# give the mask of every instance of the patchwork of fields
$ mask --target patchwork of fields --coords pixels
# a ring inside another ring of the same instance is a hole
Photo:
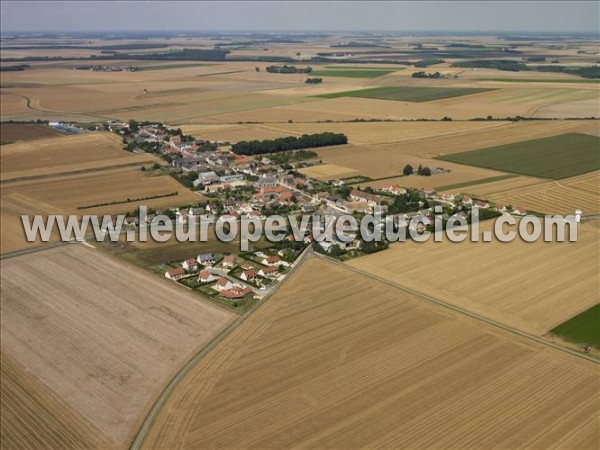
[[[31,141],[21,142],[2,146],[0,161],[2,168],[0,177],[1,181],[38,177],[101,169],[117,166],[150,164],[160,160],[151,154],[135,154],[123,150],[123,146],[118,136],[108,133],[99,133],[95,132],[76,135],[64,135]]]
[[[11,37],[3,46],[2,57],[94,57],[92,65],[136,66],[136,70],[74,70],[82,61],[65,59],[27,60],[26,71],[3,71],[0,97],[1,269],[0,435],[2,450],[50,448],[94,449],[129,448],[152,406],[176,373],[238,316],[163,276],[168,263],[206,253],[239,253],[239,240],[219,242],[210,230],[210,242],[132,242],[72,244],[35,248],[43,242],[25,243],[21,214],[122,214],[143,205],[160,209],[194,206],[209,198],[185,187],[169,174],[178,170],[156,155],[125,152],[121,135],[105,132],[65,135],[31,120],[78,122],[158,121],[203,140],[231,143],[328,132],[347,134],[349,144],[311,149],[322,163],[296,170],[321,181],[363,176],[352,188],[399,186],[465,194],[542,213],[572,214],[579,207],[586,216],[600,214],[600,84],[570,71],[597,65],[597,42],[582,35],[574,39],[483,36],[361,35],[349,43],[346,34],[275,36],[236,35],[135,38],[57,37],[54,45],[42,44],[43,37]],[[264,301],[246,317],[208,352],[172,390],[148,430],[142,446],[149,449],[417,448],[600,449],[600,412],[598,309],[600,286],[600,221],[580,224],[578,243],[453,243],[394,243],[386,250],[337,264],[312,254]],[[190,61],[103,59],[105,46],[145,56],[161,48],[168,52],[219,47],[229,51],[222,61]],[[499,58],[530,66],[518,72],[453,65],[476,58]],[[265,68],[282,60],[299,67],[312,66],[311,73],[273,73]],[[401,175],[406,164],[433,168],[433,176]],[[230,173],[213,160],[207,162],[219,176]],[[535,71],[535,61],[558,72]],[[229,199],[229,193],[215,195],[210,203]],[[587,356],[580,353],[587,343],[595,346]],[[253,247],[264,250],[268,243],[261,238]]]
[[[439,157],[439,159],[469,165],[525,175],[556,179],[561,179],[574,176],[593,171],[600,170],[600,138],[592,135],[576,133],[569,133],[546,138],[521,142],[462,153],[456,153]]]
[[[188,374],[165,403],[144,443],[144,448],[434,448],[548,448],[592,448],[600,442],[595,412],[599,409],[598,365],[523,340],[431,305],[422,299],[339,266],[316,259],[308,259],[279,292],[233,332]]]
[[[70,244],[60,248],[13,258],[1,262],[2,294],[2,437],[21,446],[41,449],[55,444],[60,447],[125,448],[156,395],[185,361],[232,319],[233,314],[161,279],[79,244]]]
[[[46,216],[50,214],[74,215],[91,214],[121,214],[132,211],[137,207],[144,205],[153,208],[163,208],[171,206],[195,204],[204,198],[188,189],[169,176],[153,176],[140,171],[125,168],[24,181],[16,181],[3,185],[1,195],[2,228],[1,253],[10,252],[33,246],[41,245],[41,241],[30,243],[26,242],[20,215],[25,214],[31,216],[39,214]],[[56,239],[58,235],[54,234],[52,240]]]
[[[380,87],[354,91],[341,92],[332,94],[326,94],[319,96],[325,98],[354,97],[361,97],[374,99],[413,102],[425,102],[486,92],[490,91],[493,89],[477,88],[442,88],[420,87]]]
[[[489,318],[530,333],[541,335],[563,322],[597,303],[600,281],[597,276],[600,271],[600,230],[591,227],[579,226],[577,242],[525,242],[518,238],[508,244],[495,240],[489,243],[464,241],[460,243],[453,243],[446,239],[440,243],[431,242],[417,243],[409,241],[392,245],[389,250],[348,261],[349,266],[358,268],[385,280],[400,284]],[[491,221],[481,222],[481,230],[492,230]]]

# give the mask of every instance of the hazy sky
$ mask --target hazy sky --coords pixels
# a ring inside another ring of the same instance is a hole
[[[235,2],[119,1],[19,1],[1,0],[1,24],[3,32],[22,31],[140,31],[144,30],[167,31],[240,30],[312,30],[335,31],[342,30],[387,31],[541,31],[560,32],[564,31],[599,32],[600,10],[598,1],[581,2],[569,1],[548,2],[536,1],[477,2],[473,1],[389,2],[365,1],[330,2],[326,1],[270,2],[241,1]]]

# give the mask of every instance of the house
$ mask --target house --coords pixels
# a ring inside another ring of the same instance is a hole
[[[247,295],[251,293],[253,291],[249,288],[231,288],[233,289],[229,289],[220,291],[219,296],[230,299],[235,299],[242,298]]]
[[[493,210],[497,212],[501,212],[502,213],[506,211],[506,206],[498,203],[494,205]]]
[[[184,269],[180,267],[180,268],[171,269],[165,273],[165,277],[171,280],[177,280],[185,276],[185,271]]]
[[[467,196],[463,196],[462,201],[463,205],[464,204],[470,205],[473,204],[473,199],[471,197]]]
[[[381,190],[388,193],[395,195],[402,195],[407,193],[406,189],[397,186],[390,185],[383,187]]]
[[[220,277],[213,287],[214,290],[218,291],[229,290],[240,285],[238,285],[223,277]]]
[[[520,215],[525,215],[527,211],[526,210],[524,207],[519,206],[515,206],[512,210],[513,214]]]
[[[264,257],[261,261],[261,263],[267,266],[277,266],[281,264],[281,259],[278,255],[274,255],[272,256]]]
[[[206,270],[204,270],[199,272],[198,277],[198,281],[201,283],[208,283],[213,281],[217,279],[218,278]]]
[[[257,275],[256,271],[251,269],[247,270],[244,270],[240,276],[240,278],[246,281],[253,281],[256,279]]]
[[[208,253],[204,254],[199,254],[197,257],[197,262],[204,265],[213,265],[215,261],[214,260],[214,255],[211,253]]]
[[[453,194],[447,193],[445,193],[441,195],[442,200],[449,201],[454,201],[455,197]]]
[[[258,275],[264,278],[274,278],[278,276],[279,272],[278,268],[276,267],[264,267],[259,270]]]
[[[191,258],[183,261],[182,266],[182,268],[188,271],[196,270],[198,267],[198,263],[195,258]]]
[[[484,209],[489,208],[490,204],[489,203],[485,201],[477,200],[475,203],[474,207],[482,208]]]
[[[259,189],[263,189],[269,187],[276,187],[277,185],[277,181],[275,177],[273,176],[269,176],[265,174],[260,177],[256,184]]]
[[[365,203],[372,207],[377,205],[382,202],[382,198],[378,195],[365,192],[357,190],[358,189],[353,189],[350,193],[350,197],[354,200],[358,202]]]
[[[222,265],[226,268],[232,268],[236,266],[238,262],[236,256],[234,255],[225,255],[223,259]]]
[[[219,176],[213,171],[210,171],[206,172],[202,172],[198,174],[198,179],[193,183],[199,182],[199,184],[208,185],[215,183],[219,181]],[[196,187],[196,184],[193,185]]]

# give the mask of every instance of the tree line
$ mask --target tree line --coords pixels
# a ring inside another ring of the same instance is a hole
[[[348,139],[346,135],[341,133],[324,132],[315,134],[305,134],[299,137],[292,136],[268,140],[240,141],[232,146],[232,151],[241,155],[256,155],[286,151],[337,145],[348,144]]]
[[[299,68],[295,66],[284,65],[282,66],[275,65],[271,66],[267,66],[265,70],[270,73],[281,73],[285,74],[304,73],[308,73],[312,72],[312,67],[309,66],[304,68]]]

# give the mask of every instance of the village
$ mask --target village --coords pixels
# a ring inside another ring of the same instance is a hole
[[[480,221],[506,214],[521,216],[527,213],[525,208],[495,203],[462,194],[439,193],[431,189],[417,189],[391,185],[376,189],[355,187],[356,181],[365,181],[365,176],[325,181],[305,176],[298,170],[322,163],[315,152],[305,149],[251,156],[235,154],[229,142],[212,142],[185,135],[181,130],[158,123],[140,123],[132,121],[96,124],[97,128],[119,134],[126,149],[135,153],[155,153],[165,161],[164,165],[155,164],[141,170],[167,172],[185,186],[201,195],[203,200],[194,205],[184,205],[161,212],[169,216],[179,225],[187,225],[192,217],[197,224],[201,216],[212,215],[229,220],[248,218],[263,220],[274,214],[300,216],[304,215],[337,216],[350,214],[358,220],[377,209],[382,213],[380,228],[389,220],[397,227],[407,223],[410,231],[433,230],[435,205],[443,207],[443,222],[461,217],[470,224],[472,210],[478,209]],[[166,278],[201,292],[218,301],[237,308],[249,299],[257,300],[266,296],[288,273],[301,253],[308,249],[343,261],[388,248],[388,242],[366,242],[359,237],[349,242],[327,235],[313,243],[312,222],[301,242],[296,241],[288,226],[286,239],[265,250],[235,254],[197,254],[180,261],[165,261],[163,265]],[[131,229],[149,226],[158,211],[151,211],[142,225],[135,211],[125,217],[125,225]],[[419,167],[414,173],[412,168],[405,168],[405,176],[433,176],[446,170],[442,168]],[[318,228],[323,232],[327,225],[323,223]]]

